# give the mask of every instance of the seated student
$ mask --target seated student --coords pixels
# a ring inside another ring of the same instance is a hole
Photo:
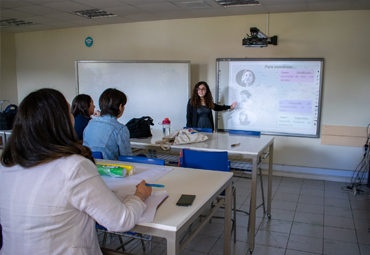
[[[83,134],[84,140],[83,144],[89,147],[93,151],[97,151],[102,152],[104,159],[117,160],[119,155],[128,156],[132,156],[131,146],[129,140],[130,134],[128,128],[123,124],[122,124],[116,120],[121,117],[124,111],[127,100],[126,94],[116,89],[109,88],[103,92],[99,99],[99,104],[101,111],[101,116],[91,120],[85,129]]]
[[[64,97],[59,91],[52,89],[41,89],[31,93],[21,102],[16,116],[12,135],[1,156],[0,175],[0,222],[2,226],[3,240],[2,254],[78,254],[101,255],[95,228],[95,221],[111,231],[128,231],[137,223],[146,208],[144,201],[151,193],[151,188],[145,186],[145,180],[139,184],[134,195],[130,195],[122,202],[111,192],[97,171],[91,151],[88,147],[81,145],[78,141],[73,128],[73,117],[70,112],[69,105]]]
[[[85,128],[91,119],[90,115],[99,116],[100,116],[100,111],[94,111],[95,107],[93,99],[88,95],[84,94],[80,94],[75,97],[72,102],[71,111],[74,117],[74,128],[76,132],[77,136],[79,140],[83,140],[83,132]]]

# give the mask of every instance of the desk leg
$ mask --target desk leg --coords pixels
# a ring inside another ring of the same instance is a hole
[[[249,248],[251,252],[254,250],[255,235],[255,231],[256,211],[256,192],[257,170],[257,166],[258,162],[257,161],[257,157],[254,157],[252,161],[252,182],[251,191],[250,216],[249,214],[250,220],[250,228],[249,232],[250,238]]]
[[[231,232],[231,222],[232,202],[232,189],[231,185],[233,185],[232,184],[228,185],[225,191],[225,203],[224,232],[224,255],[229,255],[230,253]]]
[[[166,237],[167,241],[167,254],[169,254],[180,255],[179,242],[179,240],[176,232],[173,232],[170,236]]]
[[[273,142],[269,147],[269,160],[268,177],[268,188],[267,205],[267,215],[270,220],[271,217],[271,209],[272,191],[272,179],[273,161]]]

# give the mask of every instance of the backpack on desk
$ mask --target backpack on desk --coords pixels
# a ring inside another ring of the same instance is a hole
[[[172,144],[178,145],[179,144],[187,144],[201,142],[205,141],[209,138],[205,135],[200,133],[195,130],[190,128],[191,129],[185,129],[179,130],[174,133],[169,135],[162,138],[163,139],[155,142],[155,143],[160,145],[160,147],[164,150],[170,150]]]
[[[13,124],[15,116],[16,116],[17,110],[18,107],[16,105],[12,104],[11,104],[2,112],[0,112],[0,130],[9,130],[13,128]]]
[[[151,117],[147,116],[144,116],[140,118],[134,118],[127,122],[126,125],[129,130],[130,134],[130,138],[145,138],[150,137],[152,136],[150,128],[150,125],[154,125],[153,120]]]

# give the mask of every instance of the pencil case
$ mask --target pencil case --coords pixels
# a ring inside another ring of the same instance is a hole
[[[130,176],[134,174],[135,167],[131,165],[123,165],[104,163],[96,163],[97,168],[100,175],[106,175],[114,177],[123,177]]]

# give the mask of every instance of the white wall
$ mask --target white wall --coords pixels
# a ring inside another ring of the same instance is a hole
[[[15,41],[15,37],[14,33],[1,32],[0,36],[1,40],[0,39],[1,48],[0,55],[1,59],[0,64],[0,101],[5,100],[9,100],[13,104],[18,104],[18,97],[16,77],[16,58]],[[4,108],[10,103],[4,101]]]
[[[252,26],[256,26],[266,33],[266,15],[254,15],[147,22],[89,27],[16,34],[18,100],[21,101],[29,92],[42,87],[53,87],[61,90],[70,102],[76,94],[75,60],[190,60],[192,65],[192,77],[191,81],[193,85],[200,80],[207,80],[215,96],[215,58],[324,58],[324,75],[321,125],[359,126],[366,127],[370,121],[368,102],[370,73],[370,52],[368,46],[370,34],[366,32],[370,23],[370,11],[346,11],[344,12],[318,12],[275,14],[269,16],[269,36],[278,35],[279,39],[278,46],[270,46],[266,48],[246,48],[242,46],[242,39]],[[286,137],[276,137],[274,163],[278,171],[297,171],[330,175],[350,176],[362,157],[363,153],[362,148],[339,146],[321,145],[321,139]],[[94,45],[90,48],[85,47],[84,40],[88,35],[94,39]],[[183,114],[185,124],[186,105],[178,113]]]

